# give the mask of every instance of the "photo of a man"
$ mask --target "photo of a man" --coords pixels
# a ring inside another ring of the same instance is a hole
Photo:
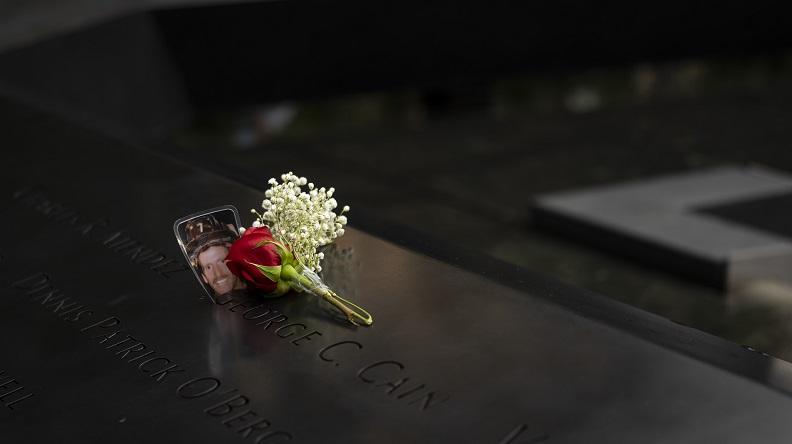
[[[226,294],[236,290],[244,290],[246,286],[245,282],[230,272],[226,264],[226,258],[230,245],[239,237],[238,233],[235,210],[229,208],[221,208],[181,220],[176,223],[176,233],[183,248],[184,253],[202,284],[212,298]]]

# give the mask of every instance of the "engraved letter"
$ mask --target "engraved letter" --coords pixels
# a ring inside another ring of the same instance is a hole
[[[266,315],[270,314],[271,310],[268,308],[263,305],[265,304],[260,304],[251,308],[250,308],[244,312],[243,313],[243,318],[247,320],[253,320]],[[265,312],[255,315],[249,315],[249,313],[261,307],[263,307],[267,310]]]
[[[275,334],[279,337],[281,338],[285,338],[291,336],[295,334],[294,330],[286,332],[285,334],[280,333],[282,329],[283,330],[290,327],[301,327],[303,330],[308,328],[304,324],[298,323],[292,323],[294,324],[289,324],[282,326],[275,330]]]
[[[255,422],[248,425],[243,428],[237,430],[236,433],[240,435],[244,438],[246,438],[255,430],[262,430],[270,427],[271,423],[263,418]]]
[[[165,365],[171,364],[170,360],[164,357],[154,357],[141,362],[138,366],[138,368],[145,373],[149,373],[152,371],[145,368],[149,363],[159,361],[165,361]]]
[[[363,368],[357,374],[358,378],[362,380],[367,383],[372,383],[376,380],[372,379],[369,379],[364,376],[367,372],[377,367],[385,365],[393,365],[398,367],[403,371],[404,367],[401,363],[394,361],[380,361]]]
[[[108,328],[120,324],[120,320],[117,318],[112,316],[97,322],[81,329],[80,332],[84,332],[93,328],[96,327]]]
[[[299,346],[301,341],[311,341],[311,336],[320,336],[323,334],[317,331],[313,331],[311,332],[306,334],[291,341],[291,343],[297,346]]]
[[[222,423],[223,424],[230,428],[233,427],[235,422],[245,422],[245,421],[259,416],[256,413],[250,410],[246,410],[242,412],[229,418],[223,420]]]
[[[157,382],[161,382],[168,374],[184,372],[184,369],[178,368],[177,363],[172,365],[152,374],[151,377],[155,379]]]
[[[222,416],[227,414],[234,410],[237,407],[241,407],[247,405],[250,399],[243,395],[236,395],[231,398],[216,404],[204,410],[208,414],[212,416]]]
[[[259,444],[265,442],[275,442],[270,440],[272,438],[285,438],[285,440],[280,440],[281,442],[286,441],[290,441],[293,439],[292,435],[286,432],[282,431],[276,431],[272,432],[259,436],[254,443]]]
[[[437,394],[436,392],[429,392],[422,397],[412,401],[407,404],[412,405],[421,402],[420,410],[424,411],[433,406],[445,401],[449,399],[449,395],[441,395],[436,398]]]
[[[40,272],[12,283],[12,287],[20,289],[32,289],[43,285],[49,282],[49,276],[42,272]]]
[[[284,315],[278,315],[268,319],[260,322],[254,325],[265,325],[264,330],[268,329],[272,324],[272,323],[279,322],[283,322],[288,319],[288,317]]]
[[[213,377],[202,377],[193,379],[184,383],[177,388],[177,393],[181,397],[187,399],[192,399],[201,397],[213,392],[222,385],[219,380]],[[198,390],[203,385],[207,386],[202,390]],[[193,387],[197,384],[198,388]]]
[[[318,354],[319,358],[327,362],[331,362],[336,361],[325,354],[333,348],[345,344],[351,344],[355,346],[359,349],[362,349],[363,347],[361,344],[355,341],[342,341],[337,343],[329,345],[321,349]],[[339,366],[339,362],[335,362],[335,366]]]

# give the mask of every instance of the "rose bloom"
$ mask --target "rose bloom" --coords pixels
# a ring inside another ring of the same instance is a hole
[[[268,227],[250,227],[245,233],[230,246],[226,262],[227,267],[233,274],[240,277],[256,288],[268,293],[274,292],[278,285],[262,273],[255,265],[270,266],[281,266],[281,259],[275,245],[271,243],[255,246],[264,241],[275,241]]]

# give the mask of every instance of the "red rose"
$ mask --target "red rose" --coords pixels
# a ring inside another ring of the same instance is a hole
[[[263,273],[261,267],[279,267],[282,262],[277,246],[270,230],[266,227],[251,227],[245,231],[243,235],[230,246],[226,260],[227,266],[231,272],[255,287],[267,293],[273,293],[279,284]]]
[[[267,227],[251,227],[230,246],[226,261],[228,269],[235,275],[243,279],[252,286],[265,292],[272,296],[280,296],[293,289],[300,291],[309,291],[321,297],[339,309],[352,324],[370,326],[373,322],[371,315],[362,308],[336,294],[323,283],[320,277],[297,261],[293,254],[287,247],[276,240]]]

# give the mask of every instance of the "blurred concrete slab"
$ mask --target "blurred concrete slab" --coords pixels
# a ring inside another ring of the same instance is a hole
[[[677,272],[732,291],[756,279],[768,279],[792,284],[792,238],[763,228],[761,223],[750,224],[740,218],[719,216],[717,209],[739,203],[766,201],[772,206],[774,201],[767,198],[792,194],[792,176],[763,167],[727,166],[626,183],[541,195],[535,203],[535,219],[538,225]],[[783,213],[792,223],[792,208],[786,208]],[[749,211],[756,213],[757,209],[749,206],[738,215]],[[753,220],[763,221],[762,214],[753,214]],[[771,217],[777,219],[780,213],[776,211]]]

